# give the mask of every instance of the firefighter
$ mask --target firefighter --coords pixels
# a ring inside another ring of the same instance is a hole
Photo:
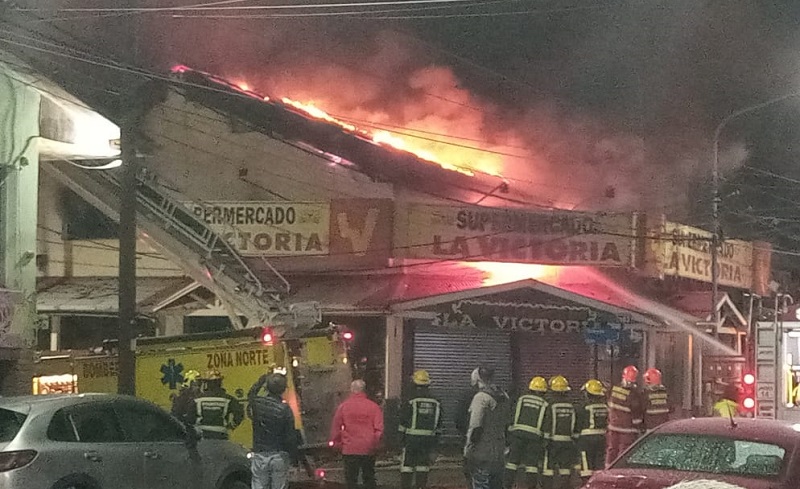
[[[195,400],[196,414],[197,418],[196,425],[202,430],[204,438],[215,439],[228,439],[229,431],[234,429],[240,425],[244,418],[244,411],[240,402],[234,397],[228,394],[222,386],[223,376],[218,370],[209,370],[201,379],[203,384],[202,391]]]
[[[607,398],[608,413],[608,422],[606,458],[606,465],[610,464],[623,452],[636,441],[640,433],[643,418],[641,396],[637,388],[638,370],[635,366],[629,365],[623,369],[622,380],[620,384],[612,387],[611,391]]]
[[[732,418],[738,416],[738,410],[739,406],[738,402],[739,394],[738,388],[733,384],[726,385],[720,400],[715,403],[713,407],[713,416],[718,417]]]
[[[426,370],[417,370],[412,377],[414,388],[412,395],[402,406],[399,430],[402,434],[403,442],[403,454],[400,468],[401,474],[401,488],[410,489],[414,486],[419,489],[424,489],[427,485],[428,474],[430,470],[432,452],[441,424],[441,402],[431,396],[429,389],[431,382],[429,374]]]
[[[543,465],[542,476],[543,485],[545,489],[569,487],[570,477],[577,460],[577,454],[573,436],[576,428],[576,413],[574,405],[568,400],[567,395],[570,389],[567,379],[560,375],[551,378],[549,382],[550,393],[546,399],[548,403],[545,411],[544,424],[544,432],[547,443]]]
[[[605,388],[599,380],[593,379],[586,382],[581,389],[584,393],[584,401],[576,408],[576,424],[577,446],[580,457],[579,474],[585,484],[594,471],[600,470],[604,467],[605,451],[605,440],[608,422],[608,409],[605,398]]]
[[[547,391],[547,381],[542,377],[533,377],[529,384],[529,393],[523,395],[518,399],[510,427],[508,440],[509,448],[506,458],[504,488],[509,489],[513,487],[520,466],[524,467],[527,487],[534,489],[539,485],[539,474],[542,469],[545,445],[544,432],[544,420],[547,403],[544,397]]]
[[[643,426],[645,430],[651,430],[668,421],[670,412],[667,389],[662,385],[662,376],[661,371],[655,368],[650,368],[644,373],[645,390],[643,394],[644,408]]]
[[[186,425],[194,425],[196,420],[196,412],[194,402],[200,393],[199,381],[200,373],[195,370],[189,370],[183,374],[183,381],[180,391],[173,401],[171,413]]]

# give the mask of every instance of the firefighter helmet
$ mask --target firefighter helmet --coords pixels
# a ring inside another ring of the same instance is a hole
[[[534,391],[542,392],[546,392],[548,387],[546,379],[540,376],[537,376],[532,378],[529,384],[529,390]]]
[[[223,376],[220,371],[216,369],[212,369],[207,371],[202,379],[207,381],[210,380],[222,380]]]
[[[567,379],[564,376],[558,375],[551,378],[549,382],[549,386],[551,391],[558,392],[565,392],[570,390],[569,384]]]
[[[638,368],[632,365],[628,365],[623,369],[622,378],[624,381],[633,383],[637,381],[638,375]]]
[[[191,384],[199,379],[200,373],[196,370],[188,370],[183,374],[183,378],[182,387],[190,387]]]
[[[657,386],[662,384],[662,374],[660,370],[656,368],[648,368],[644,375],[644,380],[646,385]]]
[[[430,385],[431,381],[429,373],[425,370],[418,370],[414,372],[412,379],[414,384],[420,386],[426,386]]]
[[[605,388],[600,380],[594,379],[590,379],[582,386],[582,390],[593,396],[602,396],[605,392]]]

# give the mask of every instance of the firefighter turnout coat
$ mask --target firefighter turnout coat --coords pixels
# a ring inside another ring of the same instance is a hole
[[[590,477],[594,471],[603,469],[604,464],[609,410],[603,396],[591,396],[588,400],[578,405],[576,409],[576,424],[577,446],[579,454],[579,469],[581,477]]]
[[[645,430],[651,430],[668,421],[670,412],[667,389],[662,385],[656,386],[648,386],[645,390],[643,394],[645,406],[643,422]]]

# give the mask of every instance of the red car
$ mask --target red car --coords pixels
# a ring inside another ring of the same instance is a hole
[[[709,418],[696,418],[670,422],[644,436],[621,456],[608,468],[595,474],[582,489],[663,489],[683,481],[703,479],[726,482],[747,489],[800,489],[800,426],[778,421],[745,419]]]

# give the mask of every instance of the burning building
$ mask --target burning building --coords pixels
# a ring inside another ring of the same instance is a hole
[[[678,405],[688,412],[702,404],[702,356],[695,328],[710,312],[689,313],[644,297],[667,290],[655,283],[671,275],[680,280],[707,281],[707,269],[696,264],[709,253],[695,245],[704,237],[682,238],[682,227],[632,213],[584,213],[553,209],[523,182],[503,178],[502,167],[458,164],[302,102],[255,92],[247,86],[180,65],[171,74],[150,79],[128,103],[137,110],[131,126],[142,171],[138,181],[141,313],[149,319],[147,333],[173,334],[271,323],[298,334],[296,305],[314,305],[323,325],[344,325],[354,334],[347,361],[391,407],[399,398],[412,370],[425,367],[433,374],[435,391],[445,400],[445,413],[453,413],[456,396],[477,364],[490,364],[508,388],[524,387],[531,376],[565,374],[575,386],[592,377],[612,381],[626,364],[659,365]],[[76,167],[55,154],[43,159],[40,219],[49,228],[79,230],[85,221],[109,222],[111,250],[98,250],[95,234],[78,232],[76,240],[40,239],[38,313],[49,316],[55,345],[67,338],[66,329],[89,331],[87,316],[113,318],[117,311],[106,299],[115,293],[114,269],[98,270],[115,256],[113,222],[119,214],[119,180],[114,171]],[[735,242],[725,264],[730,290],[752,290],[756,259],[752,244]],[[727,329],[729,354],[741,352],[742,329],[734,320]],[[61,205],[49,196],[67,194],[72,204]],[[728,316],[736,317],[734,303],[726,301]],[[123,117],[109,108],[110,117],[122,123]],[[83,251],[76,244],[96,243]],[[678,238],[664,238],[672,229]],[[445,423],[452,434],[452,418]]]

